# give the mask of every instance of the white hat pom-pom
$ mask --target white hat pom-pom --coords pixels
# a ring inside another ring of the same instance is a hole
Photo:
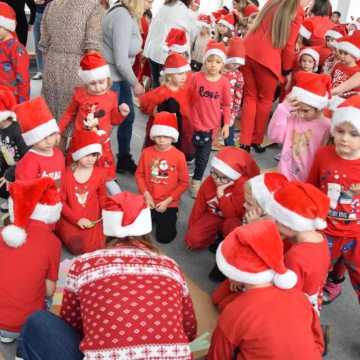
[[[296,273],[291,270],[287,270],[284,274],[280,274],[276,273],[273,279],[273,282],[275,286],[281,289],[289,289],[293,288],[296,284],[298,279]]]
[[[15,225],[9,225],[5,227],[4,227],[1,233],[4,241],[9,247],[17,248],[23,245],[25,242],[27,234],[26,234],[25,230]]]

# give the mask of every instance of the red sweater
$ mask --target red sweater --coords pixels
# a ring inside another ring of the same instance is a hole
[[[147,191],[152,195],[153,199],[156,204],[171,196],[174,199],[168,207],[178,207],[179,201],[182,193],[187,190],[189,183],[189,178],[186,160],[184,154],[174,147],[172,146],[168,151],[158,151],[155,146],[146,147],[142,152],[135,175],[136,183],[141,194]]]
[[[331,74],[332,80],[332,87],[334,88],[338,86],[349,79],[350,78],[355,74],[359,72],[360,72],[360,66],[349,67],[339,62],[334,66],[334,67]],[[342,95],[345,97],[352,95],[357,92],[360,92],[360,87],[358,87],[351,90],[351,91],[344,94]]]
[[[212,131],[214,132],[221,127],[221,120],[223,115],[224,124],[229,125],[230,123],[230,107],[231,99],[230,84],[227,78],[223,75],[217,82],[212,82],[207,80],[204,72],[198,72],[193,74],[188,86],[188,93],[190,105],[190,111],[192,124],[195,131]]]
[[[284,360],[322,360],[323,338],[319,319],[311,305],[302,293],[298,289],[283,290],[273,287],[251,289],[241,294],[225,307],[219,318],[217,327],[213,334],[207,360],[230,360],[234,359],[241,360],[269,359]]]

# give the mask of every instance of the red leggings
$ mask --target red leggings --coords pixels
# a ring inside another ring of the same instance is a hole
[[[244,92],[244,99],[241,120],[241,124],[240,143],[245,145],[256,144],[261,144],[263,140],[272,107],[274,96],[278,83],[278,79],[270,70],[251,59],[247,57],[246,60],[246,64],[242,69],[245,83]]]

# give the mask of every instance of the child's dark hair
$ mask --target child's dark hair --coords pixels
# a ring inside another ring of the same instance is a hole
[[[315,0],[313,5],[311,9],[311,12],[313,16],[330,16],[331,14],[331,4],[329,0]]]
[[[110,246],[110,248],[115,246],[120,243],[125,244],[133,243],[131,244],[133,244],[137,242],[144,246],[149,250],[156,253],[159,253],[159,249],[154,245],[151,238],[151,234],[144,234],[146,235],[136,236],[131,236],[124,238],[108,237],[106,241],[108,249]]]

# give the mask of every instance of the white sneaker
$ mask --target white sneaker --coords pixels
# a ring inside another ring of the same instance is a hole
[[[188,169],[189,177],[193,177],[195,169],[195,159],[194,159],[190,161],[187,161],[187,165]]]
[[[0,342],[4,344],[9,344],[15,342],[15,340],[17,339],[8,337],[0,336]]]
[[[42,78],[42,72],[37,72],[32,78],[32,80],[41,80]]]

